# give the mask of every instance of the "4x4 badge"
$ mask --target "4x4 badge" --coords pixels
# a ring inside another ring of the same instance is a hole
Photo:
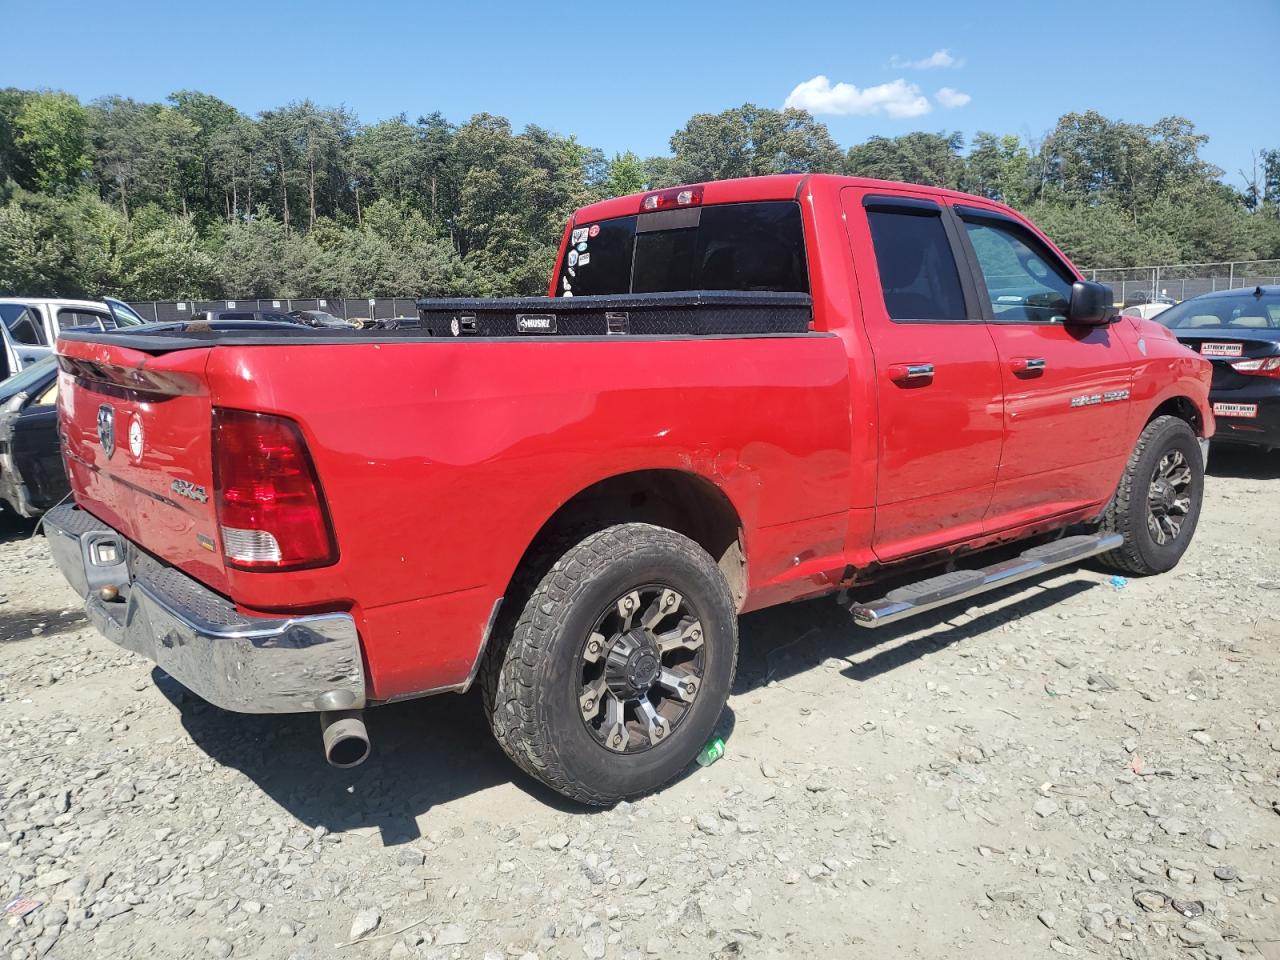
[[[171,483],[171,491],[175,494],[203,504],[208,502],[208,495],[205,487],[183,479],[174,479]]]
[[[111,458],[115,450],[115,428],[113,408],[107,404],[101,404],[98,410],[97,419],[97,431],[100,443],[107,458]]]

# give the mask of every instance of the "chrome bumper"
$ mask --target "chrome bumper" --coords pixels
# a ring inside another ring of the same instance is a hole
[[[353,618],[345,612],[271,619],[241,614],[229,601],[177,570],[150,557],[113,529],[85,511],[66,504],[50,511],[43,517],[50,550],[63,575],[84,599],[86,612],[96,627],[116,644],[151,659],[170,676],[207,701],[227,710],[249,713],[285,713],[357,709],[365,706],[365,682],[359,640]],[[109,586],[118,589],[119,599],[105,600],[98,591]]]

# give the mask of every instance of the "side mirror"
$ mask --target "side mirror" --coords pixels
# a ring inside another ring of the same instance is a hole
[[[1108,325],[1116,319],[1118,314],[1113,302],[1113,292],[1110,286],[1092,281],[1077,281],[1073,284],[1071,298],[1066,319],[1066,325],[1098,327]]]

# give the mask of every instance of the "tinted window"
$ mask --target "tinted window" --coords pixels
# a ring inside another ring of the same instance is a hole
[[[47,341],[45,335],[42,321],[36,309],[32,308],[25,308],[10,319],[6,317],[5,322],[14,341],[20,343],[30,345],[45,345]]]
[[[67,329],[88,327],[102,329],[114,328],[115,324],[110,318],[102,314],[85,310],[60,309],[58,313],[58,329]]]
[[[140,325],[147,322],[133,309],[123,302],[107,298],[106,302],[118,327]]]
[[[1241,330],[1254,329],[1280,329],[1280,295],[1268,294],[1257,296],[1250,290],[1233,295],[1198,297],[1169,308],[1153,317],[1155,321],[1172,329],[1206,327],[1223,327]]]
[[[965,320],[967,316],[959,275],[940,213],[869,210],[868,215],[885,304],[890,317],[895,320]]]
[[[618,218],[576,227],[559,276],[559,292],[561,296],[699,290],[807,292],[809,288],[800,207],[793,201],[763,202],[715,205]]]
[[[998,322],[1047,322],[1064,318],[1069,307],[1073,280],[1063,265],[1027,232],[1011,224],[965,220],[965,226],[983,275],[992,305],[994,319]]]
[[[277,312],[263,311],[261,314],[261,320],[270,322],[291,323],[295,323],[295,320],[285,313]]]

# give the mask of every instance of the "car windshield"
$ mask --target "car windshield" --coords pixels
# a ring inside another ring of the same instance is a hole
[[[800,205],[790,200],[717,205],[653,212],[575,225],[558,276],[558,296],[571,296],[706,290],[809,292]]]
[[[0,405],[8,401],[19,393],[28,392],[39,387],[40,383],[45,380],[56,363],[56,356],[47,356],[27,366],[20,372],[0,383]]]
[[[1209,295],[1191,299],[1162,311],[1150,319],[1171,329],[1215,328],[1241,330],[1280,328],[1280,294],[1244,290],[1230,295]]]

